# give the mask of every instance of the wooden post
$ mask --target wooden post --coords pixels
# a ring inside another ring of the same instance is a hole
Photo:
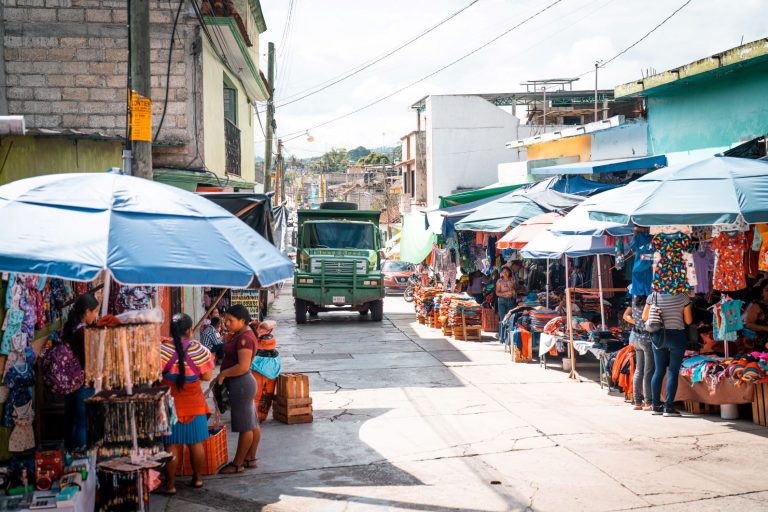
[[[211,306],[206,312],[204,316],[200,319],[193,329],[193,332],[197,331],[200,326],[205,320],[212,312],[220,302],[223,298],[226,293],[229,289],[224,287],[220,293],[217,298]]]
[[[569,377],[573,379],[577,379],[578,375],[576,371],[576,366],[575,357],[572,315],[571,288],[566,288],[567,316],[569,335],[569,353],[571,361],[571,371]]]

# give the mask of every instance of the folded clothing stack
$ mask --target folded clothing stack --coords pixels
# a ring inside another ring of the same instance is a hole
[[[556,311],[548,309],[543,308],[541,309],[535,309],[530,311],[531,323],[531,330],[538,332],[543,332],[545,327],[549,321],[557,317],[558,315]]]

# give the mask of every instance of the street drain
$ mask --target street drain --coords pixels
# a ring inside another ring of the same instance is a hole
[[[347,353],[319,353],[317,354],[294,354],[293,357],[297,360],[303,361],[322,360],[330,360],[351,359],[353,358],[351,354]]]

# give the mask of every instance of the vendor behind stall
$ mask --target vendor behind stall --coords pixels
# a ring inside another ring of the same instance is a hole
[[[768,339],[768,277],[759,282],[754,288],[754,298],[747,308],[744,314],[744,326],[755,333],[755,339],[764,340]]]
[[[502,267],[501,276],[496,284],[496,294],[498,298],[498,312],[500,321],[503,321],[508,311],[509,311],[515,307],[516,288],[515,284],[516,284],[512,276],[512,272],[509,267]]]

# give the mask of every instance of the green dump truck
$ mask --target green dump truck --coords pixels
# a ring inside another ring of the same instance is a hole
[[[295,317],[298,324],[305,324],[308,314],[314,316],[321,312],[344,310],[358,311],[362,315],[370,314],[373,321],[381,321],[383,317],[383,300],[385,293],[380,257],[381,241],[378,225],[381,212],[358,210],[354,203],[322,203],[320,209],[298,210],[297,247],[297,269],[294,274],[293,292],[295,303]]]

